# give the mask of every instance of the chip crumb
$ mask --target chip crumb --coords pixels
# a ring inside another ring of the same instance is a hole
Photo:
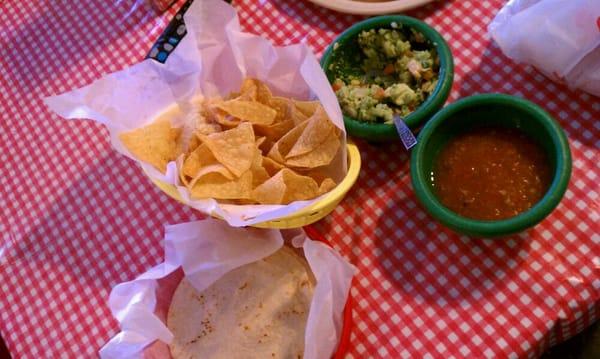
[[[392,22],[390,25],[391,27],[395,29],[398,28],[398,24],[396,22]]]
[[[334,51],[338,49],[339,47],[339,43],[337,42],[335,42],[333,46],[333,49]]]

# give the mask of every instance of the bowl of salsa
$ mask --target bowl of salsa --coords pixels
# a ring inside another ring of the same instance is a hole
[[[478,237],[498,237],[517,233],[537,224],[553,211],[565,193],[571,175],[571,154],[564,132],[551,116],[535,104],[517,97],[500,94],[485,94],[464,98],[446,107],[435,115],[422,129],[411,155],[411,180],[418,200],[429,214],[441,223],[457,232]]]
[[[353,25],[345,31],[328,46],[321,60],[321,64],[336,95],[344,116],[345,127],[350,135],[377,142],[399,139],[393,120],[395,116],[399,116],[409,128],[415,130],[428,120],[444,105],[452,86],[454,70],[452,54],[445,40],[436,30],[423,22],[411,17],[400,15],[390,15],[371,18]]]

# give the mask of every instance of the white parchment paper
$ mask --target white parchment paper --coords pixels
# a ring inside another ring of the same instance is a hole
[[[114,336],[100,351],[101,358],[142,358],[144,349],[157,340],[167,343],[171,343],[172,335],[157,312],[157,294],[160,290],[161,280],[181,269],[186,277],[198,291],[205,289],[229,271],[268,256],[285,244],[280,230],[229,227],[224,221],[209,219],[165,227],[165,260],[132,281],[116,285],[111,292],[108,305],[113,315],[120,324],[121,332]],[[331,248],[323,243],[309,239],[302,230],[294,230],[292,243],[296,247],[301,247],[317,281],[308,317],[305,336],[305,359],[330,358],[337,347],[343,324],[343,311],[348,296],[352,278],[357,269]],[[289,230],[285,236],[291,236]]]
[[[317,99],[322,103],[333,123],[345,133],[341,111],[332,88],[315,57],[304,43],[283,47],[275,47],[267,40],[258,36],[242,32],[236,12],[232,7],[221,0],[194,1],[184,16],[187,34],[164,64],[149,59],[118,72],[112,73],[82,88],[45,99],[46,104],[59,115],[67,119],[90,119],[103,124],[109,129],[112,144],[117,151],[135,160],[118,139],[119,134],[151,123],[153,119],[173,104],[178,104],[183,112],[181,118],[174,120],[177,125],[184,123],[192,107],[190,103],[191,99],[200,96],[208,97],[223,96],[238,90],[244,77],[254,77],[266,82],[275,95],[291,97],[302,100]],[[166,173],[161,173],[148,164],[138,161],[150,177],[176,186],[185,203],[205,213],[217,215],[223,218],[232,226],[246,226],[286,216],[312,204],[320,198],[309,201],[300,201],[287,205],[248,205],[240,206],[219,204],[214,199],[192,200],[187,189],[180,182],[175,162],[168,164]],[[333,177],[338,183],[344,176],[347,169],[345,140],[343,140],[341,154],[333,161],[335,168]]]

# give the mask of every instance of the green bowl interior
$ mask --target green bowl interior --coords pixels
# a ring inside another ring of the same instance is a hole
[[[337,74],[356,74],[360,75],[361,51],[358,44],[357,37],[360,32],[376,28],[392,28],[391,24],[395,22],[403,27],[413,28],[420,32],[428,39],[429,43],[436,47],[440,61],[439,81],[433,93],[412,113],[404,118],[405,122],[411,129],[415,130],[430,118],[438,110],[443,106],[449,94],[452,84],[454,72],[454,66],[451,52],[446,42],[439,33],[428,25],[416,19],[407,16],[396,15],[374,17],[354,25],[341,34],[326,50],[320,62],[330,83],[334,81]],[[374,141],[384,141],[398,138],[394,125],[368,123],[344,116],[345,125],[349,134]]]
[[[424,127],[419,136],[419,143],[413,151],[411,161],[411,173],[416,194],[420,201],[433,216],[447,226],[459,232],[472,235],[490,237],[507,235],[518,232],[536,224],[549,214],[560,201],[566,189],[570,175],[571,167],[570,152],[567,141],[561,128],[546,112],[530,102],[511,96],[495,94],[474,96],[461,100],[443,109]],[[519,129],[542,147],[546,153],[554,176],[546,195],[529,210],[509,219],[496,221],[486,221],[474,220],[460,216],[443,206],[436,198],[430,179],[435,159],[448,140],[467,129],[479,126],[490,126],[514,128]]]

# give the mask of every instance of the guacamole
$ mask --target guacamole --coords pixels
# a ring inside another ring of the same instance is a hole
[[[354,72],[350,74],[338,74],[333,83],[333,87],[344,114],[361,121],[384,123],[392,123],[394,113],[404,117],[413,112],[433,91],[437,85],[439,70],[439,60],[434,46],[420,33],[412,29],[404,31],[399,27],[389,29],[373,29],[361,32],[358,36],[357,40],[360,51],[360,73]]]

